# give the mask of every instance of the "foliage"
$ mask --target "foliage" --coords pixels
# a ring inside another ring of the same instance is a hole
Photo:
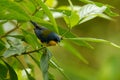
[[[53,54],[48,47],[45,47],[41,46],[42,44],[37,38],[33,31],[33,28],[29,21],[32,20],[38,23],[43,26],[44,26],[57,33],[61,36],[63,40],[61,40],[60,44],[63,44],[62,47],[71,52],[77,58],[88,64],[90,62],[80,54],[78,50],[73,47],[71,43],[72,42],[80,46],[88,47],[89,48],[93,48],[93,46],[87,42],[90,42],[105,43],[113,46],[117,48],[120,48],[120,46],[117,45],[109,41],[102,39],[90,38],[84,37],[79,37],[71,31],[76,25],[80,25],[96,17],[99,17],[110,20],[114,20],[110,17],[117,16],[119,15],[111,11],[112,6],[103,4],[103,3],[96,2],[89,0],[79,0],[80,3],[84,3],[86,4],[82,6],[80,5],[76,6],[70,1],[72,0],[68,0],[69,6],[64,5],[60,6],[59,7],[55,4],[56,0],[52,0],[50,3],[51,0],[4,0],[0,0],[0,57],[1,59],[0,68],[5,70],[0,70],[0,80],[16,80],[21,79],[26,80],[26,77],[25,78],[21,76],[20,78],[18,75],[28,76],[27,77],[30,80],[35,80],[34,73],[34,69],[33,65],[34,64],[30,63],[31,58],[37,66],[38,66],[41,71],[43,76],[43,80],[55,80],[54,75],[49,70],[50,67],[59,71],[67,80],[71,80],[64,71],[58,64],[58,63],[55,58],[55,57],[51,55]],[[64,22],[65,22],[67,27],[63,27],[56,22],[56,18],[57,20],[58,18],[62,18]],[[5,26],[5,24],[11,25],[15,28],[9,30],[10,26]],[[25,71],[26,74],[22,73],[20,75],[19,71]],[[5,31],[4,27],[7,27],[9,31]],[[26,64],[22,63],[22,61],[26,61]],[[28,68],[33,71],[28,71],[27,68]],[[13,64],[17,62],[17,64],[13,65]],[[50,4],[52,8],[49,7]],[[37,53],[35,54],[30,54],[32,53]],[[21,55],[23,55],[22,57],[21,59]]]

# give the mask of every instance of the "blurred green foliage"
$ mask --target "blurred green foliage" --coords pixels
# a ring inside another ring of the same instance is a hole
[[[0,0],[0,57],[0,80],[43,80],[99,80],[120,80],[120,62],[119,64],[120,58],[120,46],[119,48],[120,42],[119,38],[120,31],[119,24],[120,26],[119,19],[120,19],[118,15],[120,13],[119,9],[119,5],[120,1],[118,0],[112,1],[106,0],[102,1],[98,0],[90,1],[92,0],[44,0],[46,1],[38,0]],[[57,46],[43,47],[41,45],[42,43],[38,40],[33,31],[33,26],[29,23],[30,19],[49,29],[59,34],[63,39]],[[12,30],[10,27],[11,25],[15,27]]]

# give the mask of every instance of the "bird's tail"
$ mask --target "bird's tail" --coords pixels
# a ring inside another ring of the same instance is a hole
[[[36,23],[30,20],[30,21],[34,26],[36,28],[40,28],[40,26]]]

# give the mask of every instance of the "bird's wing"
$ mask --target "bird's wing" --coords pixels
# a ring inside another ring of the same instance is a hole
[[[43,30],[42,34],[44,37],[48,37],[48,35],[53,31],[47,30],[49,29],[44,29],[46,30]]]

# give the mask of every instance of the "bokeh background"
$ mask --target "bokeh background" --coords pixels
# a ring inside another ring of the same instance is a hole
[[[86,64],[78,59],[67,51],[61,47],[57,47],[51,48],[54,56],[57,60],[58,61],[60,66],[64,69],[66,74],[72,79],[70,80],[120,80],[120,49],[118,49],[112,46],[106,44],[100,43],[90,43],[94,48],[95,49],[91,49],[84,47],[80,47],[76,45],[72,45],[79,50],[80,54],[81,54],[88,60],[89,64]],[[73,32],[81,37],[88,37],[99,38],[103,39],[108,40],[117,44],[120,45],[120,16],[116,16],[118,17],[114,17],[115,21],[111,21],[100,18],[96,18],[94,19],[79,25],[78,25],[72,29],[72,33]],[[105,4],[109,4],[115,7],[114,11],[119,14],[120,14],[120,0],[95,0],[93,1],[101,2]],[[65,80],[65,79],[62,75],[55,71],[51,69],[56,76],[57,80]],[[69,5],[67,1],[68,0],[58,0],[58,6],[63,5]],[[85,5],[76,0],[72,0],[74,6],[75,5]],[[57,19],[59,25],[65,26],[64,21],[63,23],[61,19]]]
[[[56,46],[50,47],[51,52],[52,52],[54,57],[55,57],[57,62],[60,66],[64,70],[66,75],[71,79],[69,80],[120,80],[120,49],[114,47],[110,45],[102,43],[90,43],[94,48],[95,49],[91,49],[86,47],[81,47],[74,44],[73,45],[79,52],[89,63],[87,64],[82,61],[75,56],[70,53],[72,52],[67,51],[67,50],[60,46]],[[89,37],[103,39],[110,41],[117,44],[118,45],[120,45],[120,16],[116,16],[118,17],[113,17],[114,19],[114,21],[112,21],[97,17],[97,18],[91,20],[76,26],[72,29],[72,32],[80,37]],[[120,15],[120,0],[92,0],[95,1],[100,2],[102,3],[111,5],[115,7],[116,8],[112,10]],[[30,67],[34,67],[35,75],[33,76],[37,79],[35,80],[42,80],[42,74],[38,67],[34,62],[32,59],[30,62],[31,63],[35,65]],[[58,71],[52,68],[49,68],[50,72],[55,76],[55,80],[66,80],[62,74]],[[65,5],[69,5],[68,0],[56,0],[55,4],[56,6],[57,7]],[[57,18],[59,19],[56,19],[58,25],[65,27],[67,26],[62,18]],[[85,4],[83,3],[78,0],[71,0],[73,3],[73,5],[76,5],[80,6]],[[24,60],[23,56],[20,56],[21,60],[25,66],[25,67],[27,66]],[[6,30],[9,30],[9,28],[13,28],[13,27],[9,25],[4,25],[9,27],[6,28]],[[19,72],[19,70],[15,70],[17,71],[19,76],[17,77],[20,77]],[[22,79],[23,77],[22,75],[21,78],[22,80],[26,80],[27,79]],[[10,58],[9,62],[10,61],[12,63]],[[51,0],[49,1],[53,1],[55,0]],[[50,4],[49,2],[48,4]],[[18,64],[17,62],[16,64]],[[26,59],[27,61],[27,58]]]

